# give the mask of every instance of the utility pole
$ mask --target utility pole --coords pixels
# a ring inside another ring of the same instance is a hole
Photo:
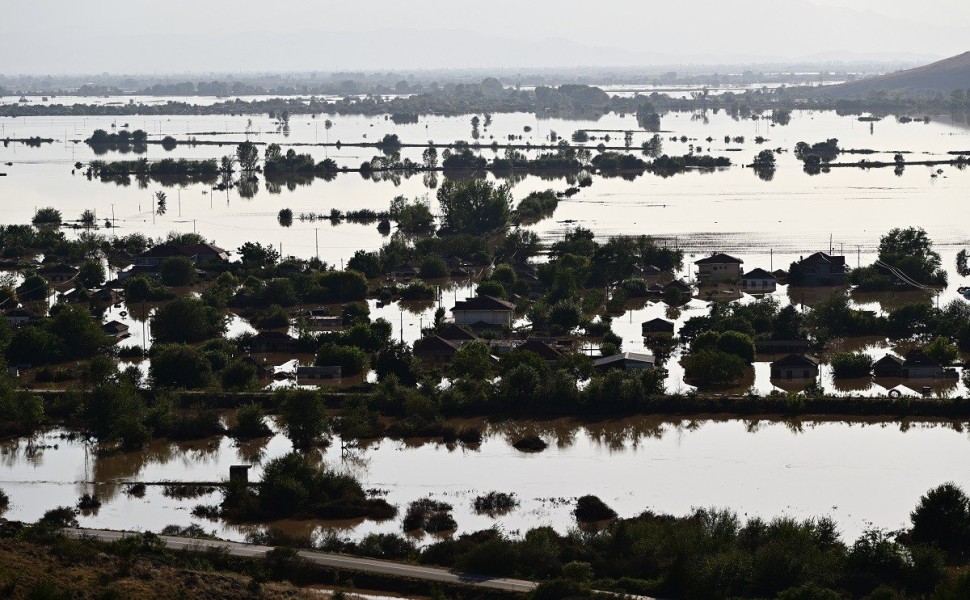
[[[112,210],[112,233],[114,233],[114,230],[116,226],[115,223],[115,219],[114,206],[115,206],[112,202],[111,206]]]
[[[195,235],[196,231],[196,221],[197,220],[193,219],[193,232]]]
[[[318,261],[319,259],[319,240],[318,235],[319,229],[315,227],[315,235],[316,257]]]

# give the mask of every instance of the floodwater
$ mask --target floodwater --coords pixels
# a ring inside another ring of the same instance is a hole
[[[692,262],[715,250],[742,257],[745,268],[786,269],[791,262],[820,249],[847,254],[849,265],[870,264],[876,255],[879,237],[892,227],[914,225],[926,228],[950,275],[950,286],[937,298],[941,305],[960,298],[955,289],[969,282],[954,271],[956,252],[970,245],[970,229],[960,216],[970,188],[970,172],[954,168],[907,167],[900,176],[889,169],[840,168],[815,176],[805,174],[791,150],[797,142],[839,138],[841,147],[879,150],[876,155],[843,155],[843,160],[891,160],[895,151],[909,151],[911,160],[953,158],[946,153],[970,149],[970,125],[944,116],[904,124],[891,117],[870,124],[829,111],[795,111],[788,126],[774,126],[765,120],[736,120],[724,113],[669,113],[662,118],[664,153],[683,154],[691,150],[730,157],[736,166],[711,173],[694,172],[663,178],[647,174],[632,180],[595,177],[593,185],[559,204],[554,216],[529,227],[549,242],[579,225],[600,235],[647,234],[686,250],[686,268],[679,275],[689,280]],[[417,124],[397,125],[384,117],[350,116],[293,117],[289,131],[282,131],[265,115],[241,116],[95,117],[37,117],[0,120],[0,138],[40,136],[58,140],[35,149],[14,142],[0,149],[0,195],[18,200],[0,207],[0,223],[28,223],[36,207],[55,206],[70,220],[89,207],[102,220],[113,215],[118,235],[138,231],[158,238],[171,231],[197,231],[230,251],[253,239],[282,248],[282,253],[342,265],[358,250],[377,250],[386,240],[373,225],[331,224],[329,220],[299,220],[301,213],[328,214],[331,208],[384,210],[395,195],[435,197],[421,176],[377,182],[354,173],[271,191],[262,181],[254,197],[240,197],[238,191],[218,192],[206,184],[166,187],[154,182],[143,188],[93,181],[71,171],[75,162],[163,157],[210,158],[233,153],[235,144],[246,139],[295,147],[319,160],[329,156],[342,165],[355,166],[379,153],[376,149],[313,146],[325,142],[368,142],[393,132],[406,142],[471,140],[470,117],[422,117]],[[633,130],[632,152],[653,134],[637,130],[634,115],[609,114],[595,120],[538,119],[529,113],[493,114],[493,123],[479,132],[481,144],[504,143],[514,134],[516,143],[548,144],[550,131],[567,138],[577,129],[614,130],[609,145],[623,145],[623,130]],[[98,157],[82,140],[96,128],[111,129],[111,124],[145,129],[155,138],[165,135],[231,142],[224,146],[180,145],[171,153],[151,144],[144,155],[110,153]],[[678,329],[688,317],[706,313],[707,302],[695,299],[684,310],[672,311],[659,302],[635,306],[613,321],[627,351],[644,350],[639,323],[658,316],[675,320]],[[372,317],[382,316],[395,325],[395,336],[410,342],[420,336],[420,326],[432,320],[437,303],[378,306],[372,301]],[[763,148],[783,148],[773,180],[768,183],[741,166]],[[515,199],[535,190],[567,188],[565,179],[528,176],[511,182]],[[776,389],[768,379],[768,356],[755,364],[751,386],[759,394]],[[677,355],[667,363],[669,391],[688,390]],[[442,292],[441,304],[446,310],[474,288],[467,281]],[[855,394],[882,395],[897,382],[877,386],[858,381],[847,390]],[[878,359],[892,347],[884,340],[867,340],[864,349]],[[163,188],[168,196],[166,214],[153,214],[153,194]],[[887,293],[863,306],[881,312],[898,300]],[[144,344],[142,323],[129,321],[132,337],[121,345]],[[935,387],[935,395],[965,395],[962,382]],[[281,208],[291,208],[296,216],[291,227],[280,227],[276,217]],[[841,393],[824,368],[821,383],[831,393]],[[401,155],[420,162],[421,148],[404,148]],[[782,285],[773,295],[784,305],[791,300]],[[236,318],[233,331],[246,331],[247,325]]]
[[[970,458],[970,440],[962,425],[951,423],[887,423],[664,420],[638,418],[582,425],[566,422],[493,424],[480,448],[383,440],[343,454],[336,439],[322,455],[323,464],[358,477],[366,489],[377,489],[402,510],[397,519],[384,522],[284,522],[271,524],[294,534],[322,534],[331,528],[340,537],[357,539],[370,532],[401,532],[400,519],[408,502],[428,496],[451,503],[461,533],[495,526],[511,534],[546,524],[564,532],[576,526],[571,512],[576,496],[596,493],[622,516],[633,516],[645,510],[682,515],[697,507],[735,508],[743,517],[833,517],[845,539],[851,540],[869,526],[893,530],[906,526],[909,512],[927,490],[949,480],[970,488],[965,466]],[[290,450],[290,443],[279,434],[264,444],[237,444],[227,438],[176,444],[157,439],[145,451],[101,456],[77,439],[65,439],[63,431],[51,431],[30,441],[23,439],[0,445],[0,486],[12,499],[4,518],[34,521],[52,507],[74,504],[82,493],[97,492],[104,504],[97,512],[79,516],[83,526],[158,531],[168,524],[196,524],[225,538],[243,539],[252,528],[192,517],[191,510],[196,504],[219,504],[221,493],[183,501],[165,497],[160,486],[148,486],[144,499],[126,495],[124,482],[201,482],[225,480],[231,464],[252,464],[251,481],[260,478],[260,464]],[[521,505],[509,514],[495,518],[473,513],[474,497],[490,491],[514,492]],[[543,452],[531,455],[514,450],[510,443],[529,433],[538,433],[551,445]]]

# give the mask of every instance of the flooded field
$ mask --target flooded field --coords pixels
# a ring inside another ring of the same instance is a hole
[[[370,532],[400,532],[404,506],[412,500],[429,496],[452,504],[460,533],[496,526],[511,533],[547,524],[565,532],[576,525],[571,513],[575,497],[595,493],[625,517],[647,510],[682,515],[694,507],[738,507],[745,517],[786,515],[803,518],[831,515],[845,539],[852,539],[869,526],[896,530],[905,525],[914,502],[929,488],[950,480],[970,486],[964,466],[970,458],[970,440],[964,427],[957,424],[739,421],[630,419],[583,425],[565,422],[495,424],[479,447],[414,444],[386,440],[342,453],[338,439],[319,457],[327,467],[358,476],[365,489],[376,489],[401,511],[395,520],[342,522],[290,521],[270,524],[293,534],[323,534],[332,529],[338,536],[357,539]],[[127,494],[128,482],[213,482],[227,479],[230,464],[252,464],[251,481],[260,478],[260,464],[291,450],[287,439],[278,434],[266,443],[239,445],[227,438],[176,444],[157,439],[143,451],[99,456],[94,447],[57,430],[29,439],[0,444],[0,486],[12,499],[5,518],[32,521],[54,506],[73,505],[81,494],[95,492],[105,504],[97,511],[79,516],[82,526],[158,531],[168,524],[196,524],[223,537],[242,540],[254,528],[192,517],[194,505],[221,503],[221,493],[216,492],[183,501],[165,495],[163,486],[149,485],[143,498]],[[495,518],[474,513],[474,497],[491,491],[514,492],[521,505],[509,514]],[[544,452],[527,455],[509,444],[528,433],[539,433],[551,446]]]

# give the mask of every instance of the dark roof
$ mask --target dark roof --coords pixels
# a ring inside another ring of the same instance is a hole
[[[177,247],[170,244],[159,244],[137,256],[140,258],[162,258],[182,256],[187,256],[187,254]]]
[[[894,366],[900,366],[904,363],[903,359],[896,356],[889,354],[887,354],[875,362],[873,366],[885,365],[890,364]]]
[[[430,336],[418,340],[414,342],[414,349],[415,353],[419,353],[456,352],[459,348],[459,346],[450,341],[437,336]]]
[[[73,275],[79,271],[78,268],[62,263],[52,265],[42,266],[39,272],[47,274],[69,274]]]
[[[691,291],[691,285],[681,279],[677,279],[669,282],[665,284],[664,289],[666,290],[667,288],[674,287],[687,292]]]
[[[714,264],[743,264],[743,260],[731,256],[723,253],[715,253],[708,257],[695,261],[695,265]]]
[[[642,329],[647,329],[673,332],[675,323],[658,317],[644,322],[642,324]]]
[[[941,367],[940,363],[931,357],[921,352],[913,352],[907,356],[903,364],[904,367]]]
[[[547,360],[558,360],[561,356],[561,352],[544,341],[533,339],[529,339],[515,349],[532,352]]]
[[[818,360],[812,357],[802,354],[790,354],[771,363],[771,367],[818,367]]]
[[[456,324],[452,323],[445,324],[438,330],[437,335],[443,339],[448,340],[467,341],[478,339],[475,334]]]
[[[473,298],[469,298],[463,301],[456,302],[453,311],[466,310],[486,310],[509,311],[514,311],[515,304],[490,296],[480,295]]]
[[[17,307],[6,311],[5,315],[8,317],[22,317],[33,318],[37,315],[31,311],[25,308],[21,307]]]
[[[836,256],[821,252],[817,252],[799,261],[802,264],[807,264],[826,263],[836,265],[845,265],[845,256]]]
[[[776,280],[776,276],[761,268],[756,268],[742,275],[742,279],[767,279]]]
[[[219,255],[228,254],[226,250],[212,244],[204,243],[199,244],[193,244],[182,246],[179,250],[188,255]]]
[[[114,320],[104,324],[102,327],[105,332],[114,334],[127,332],[129,330],[129,326],[123,323],[116,320]]]
[[[641,273],[645,275],[653,275],[658,274],[662,272],[660,268],[659,268],[654,265],[650,264],[643,267]]]

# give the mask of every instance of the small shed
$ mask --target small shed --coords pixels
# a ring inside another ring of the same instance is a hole
[[[874,372],[876,377],[901,377],[902,371],[903,359],[890,354],[887,354],[874,363]]]
[[[644,337],[659,336],[672,336],[674,333],[675,323],[661,318],[655,318],[642,323],[642,334]]]
[[[593,364],[596,369],[602,371],[607,371],[615,369],[629,371],[637,371],[647,369],[652,369],[655,365],[655,357],[649,354],[628,352],[624,352],[614,355],[593,360]]]
[[[819,375],[819,363],[817,359],[803,354],[790,354],[775,361],[770,364],[771,374],[771,379],[784,380],[805,380],[816,379]]]

